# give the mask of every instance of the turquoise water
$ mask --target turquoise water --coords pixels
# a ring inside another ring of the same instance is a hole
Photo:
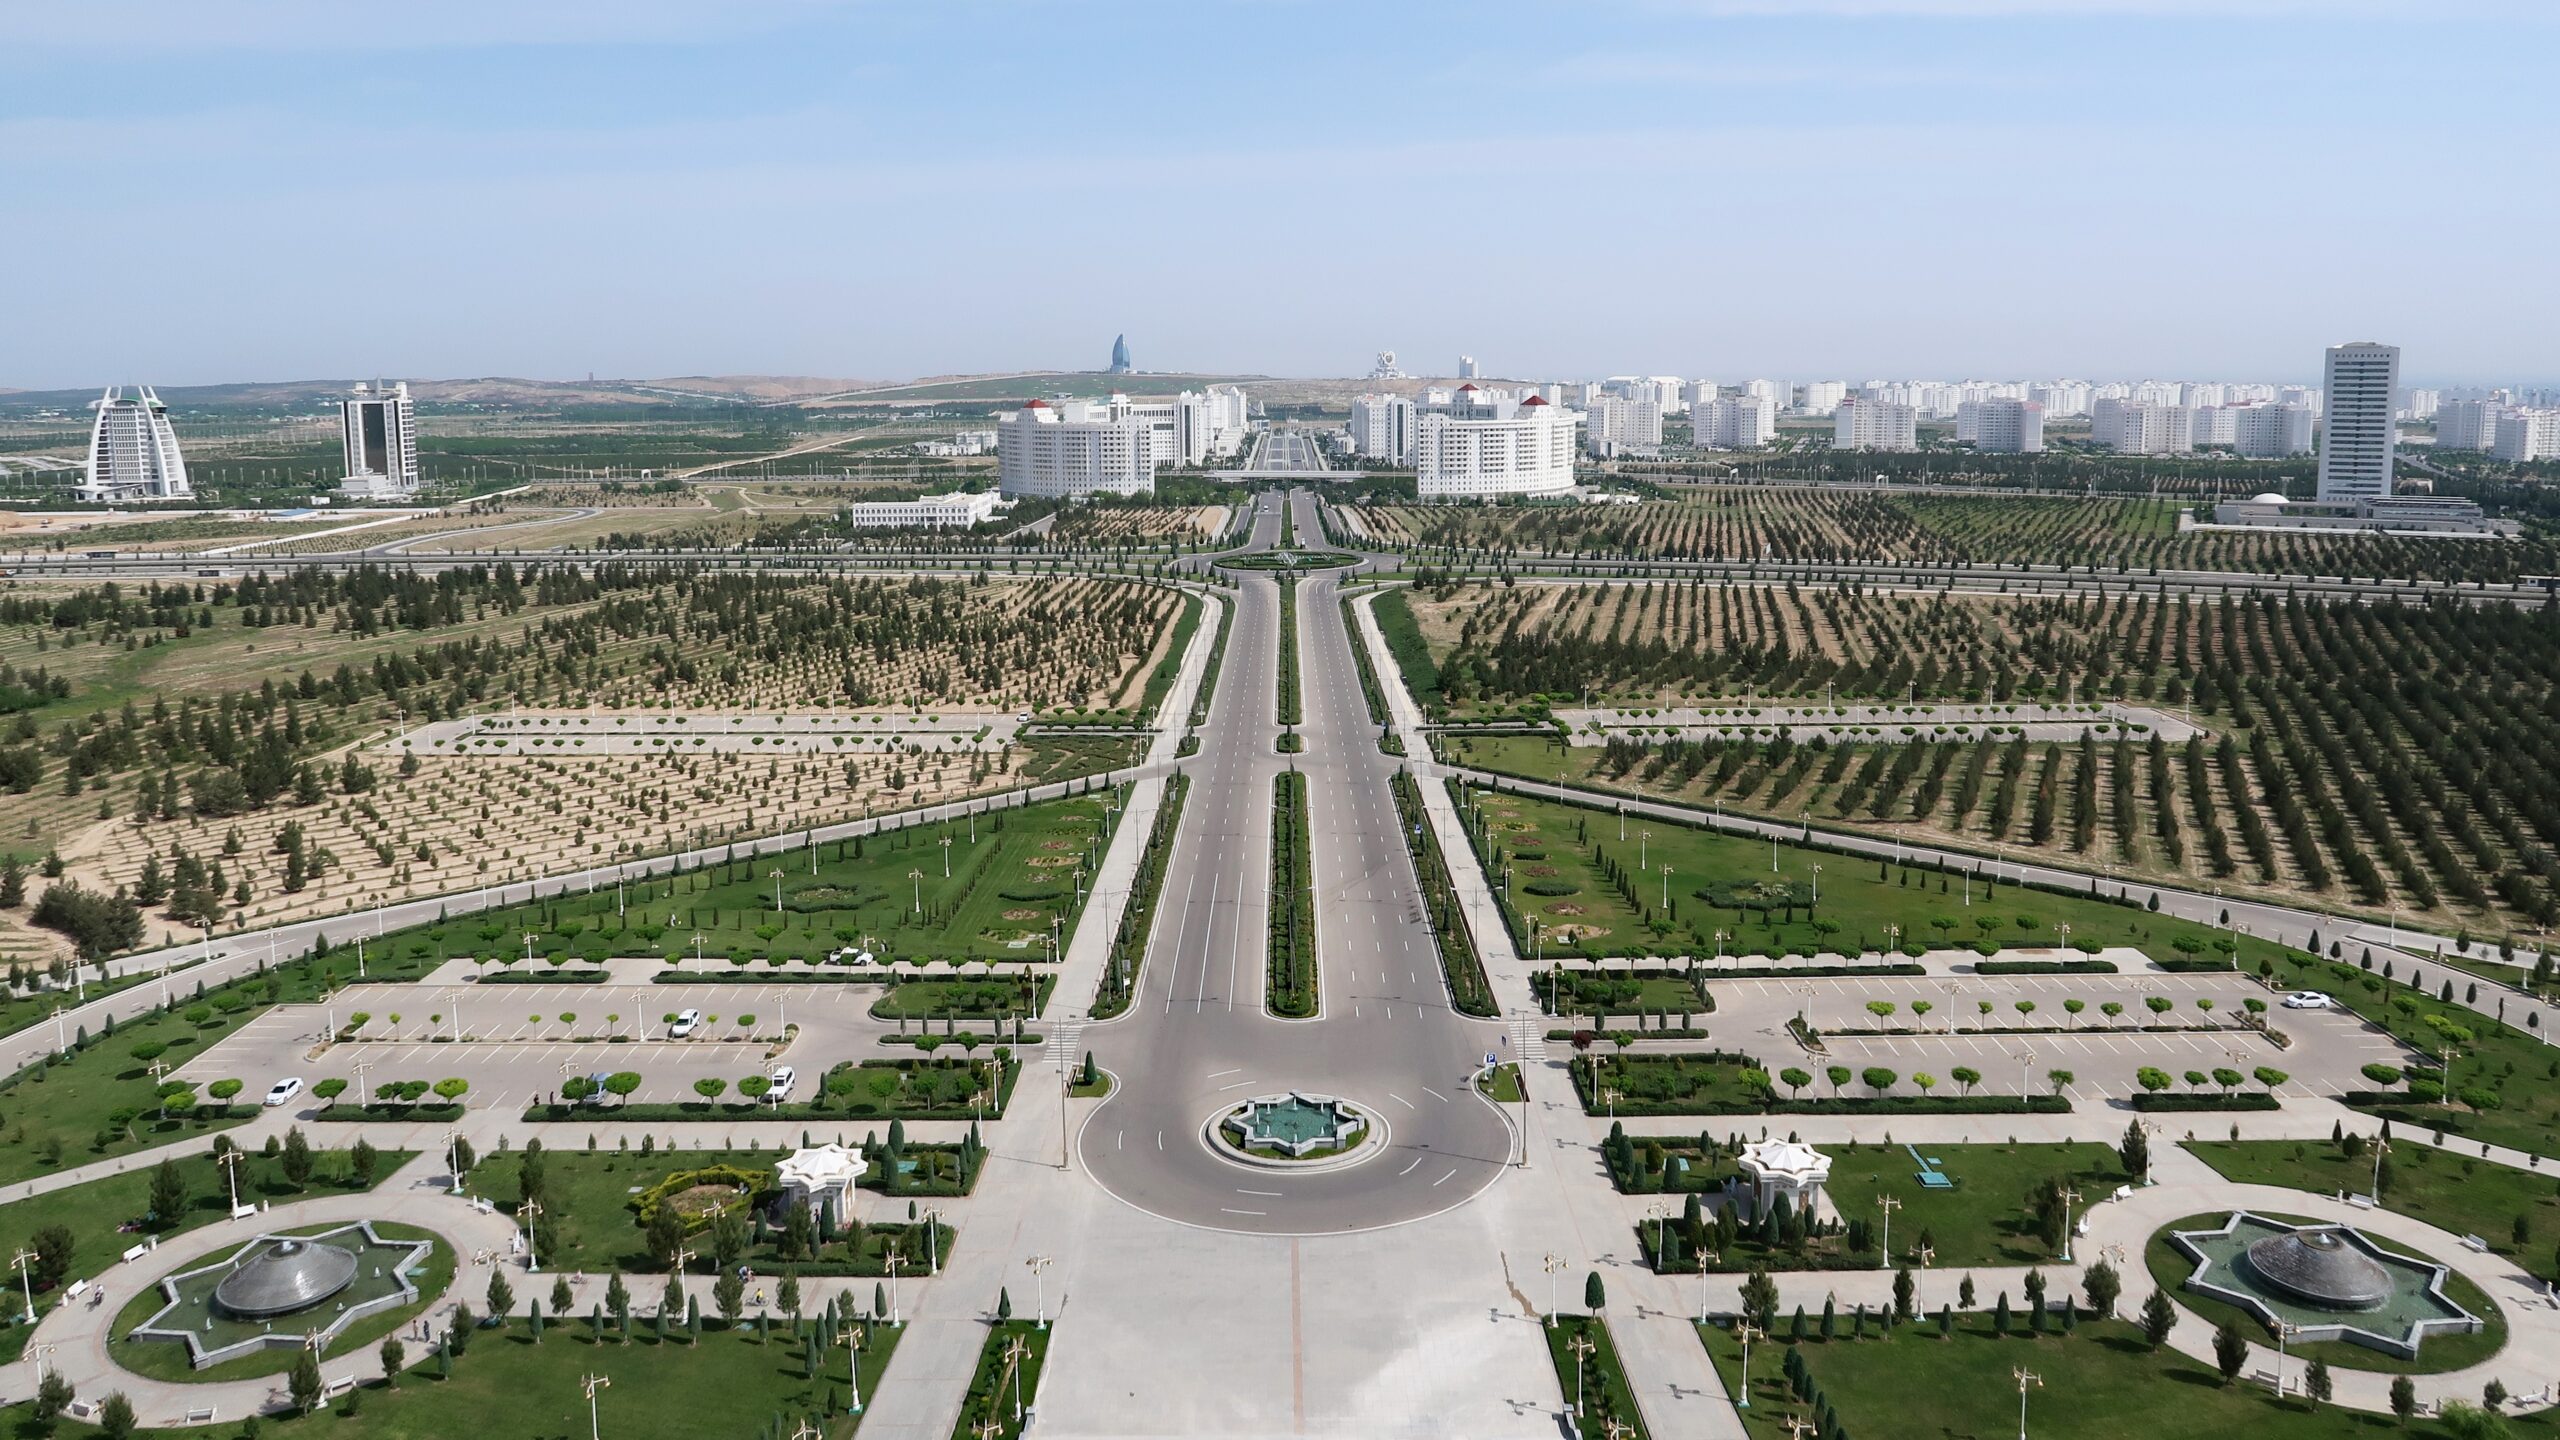
[[[1256,1105],[1248,1122],[1250,1138],[1296,1145],[1333,1136],[1341,1121],[1335,1106],[1311,1104],[1293,1096],[1277,1103]]]

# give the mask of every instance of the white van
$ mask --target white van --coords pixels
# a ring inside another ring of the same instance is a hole
[[[796,1083],[796,1071],[791,1065],[775,1067],[770,1076],[770,1087],[766,1097],[770,1103],[778,1105],[788,1102]]]
[[[702,1019],[701,1013],[698,1009],[688,1008],[678,1012],[670,1028],[669,1035],[671,1039],[679,1039],[687,1037],[700,1026]]]

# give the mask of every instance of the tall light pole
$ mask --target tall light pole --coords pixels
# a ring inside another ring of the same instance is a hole
[[[1668,883],[1674,868],[1667,864],[1660,869],[1662,888],[1662,898],[1661,907],[1668,914]]]
[[[921,912],[920,884],[922,873],[920,869],[911,869],[909,877],[913,888],[913,913],[920,916]]]
[[[782,913],[781,882],[786,872],[781,866],[776,866],[770,871],[769,876],[774,882],[775,909],[779,920]]]
[[[224,1169],[227,1178],[231,1214],[236,1215],[240,1208],[237,1191],[237,1168],[245,1159],[245,1153],[235,1146],[225,1150],[216,1157],[216,1162]]]
[[[10,1265],[20,1272],[25,1299],[23,1322],[33,1324],[36,1317],[32,1301],[31,1272],[30,1265],[40,1257],[32,1249],[22,1248],[11,1257]]]
[[[2379,1189],[2381,1168],[2384,1156],[2391,1148],[2387,1141],[2377,1135],[2373,1145],[2374,1155],[2373,1181],[2369,1197],[2375,1205],[2379,1206],[2380,1196]]]
[[[1766,1333],[1751,1325],[1746,1318],[1737,1325],[1736,1332],[1741,1344],[1740,1373],[1735,1402],[1735,1409],[1749,1409],[1750,1405],[1748,1368],[1751,1340],[1761,1337]]]
[[[1639,829],[1640,851],[1639,873],[1649,868],[1648,862],[1650,829]]]
[[[2279,1352],[2279,1358],[2274,1377],[2275,1394],[2280,1400],[2286,1390],[2285,1372],[2288,1340],[2299,1333],[2300,1327],[2293,1323],[2280,1321],[2276,1328]]]
[[[1657,1232],[1653,1263],[1654,1274],[1660,1275],[1664,1269],[1664,1252],[1667,1239],[1667,1221],[1669,1212],[1666,1206],[1658,1201],[1647,1206],[1646,1218],[1656,1223]]]
[[[517,1207],[516,1214],[523,1223],[527,1246],[527,1271],[538,1272],[539,1268],[536,1246],[536,1231],[534,1222],[544,1211],[538,1202],[528,1199]]]
[[[527,933],[522,937],[525,950],[524,959],[529,965],[533,958],[533,947],[538,937],[532,933]]]
[[[1811,898],[1813,905],[1818,907],[1819,901],[1819,878],[1824,867],[1819,863],[1812,864]]]
[[[1879,1194],[1876,1200],[1877,1207],[1883,1212],[1880,1263],[1880,1268],[1889,1268],[1891,1264],[1890,1237],[1890,1223],[1892,1213],[1902,1207],[1902,1203],[1896,1196],[1889,1194]]]
[[[459,1161],[461,1138],[458,1128],[447,1131],[449,1172],[452,1178],[452,1190],[456,1197],[462,1197],[464,1177]],[[358,1103],[363,1103],[361,1094]]]
[[[1550,1251],[1543,1258],[1540,1266],[1549,1278],[1550,1286],[1550,1305],[1546,1313],[1546,1324],[1551,1328],[1555,1325],[1559,1306],[1557,1275],[1566,1267],[1562,1257]]]
[[[949,865],[950,848],[953,842],[951,838],[946,835],[939,842],[942,854],[943,877],[948,878],[950,874]]]
[[[2063,1232],[2061,1262],[2065,1264],[2073,1263],[2071,1252],[2072,1224],[2071,1219],[2071,1205],[2083,1197],[2074,1187],[2065,1184],[2058,1193],[2063,1205]]]
[[[1711,1306],[1710,1292],[1713,1271],[1712,1266],[1721,1261],[1721,1251],[1701,1247],[1700,1255],[1700,1272],[1701,1276],[1699,1322],[1703,1324],[1709,1317]]]
[[[2013,1368],[2013,1378],[2016,1382],[2019,1396],[2019,1440],[2027,1440],[2026,1415],[2027,1393],[2030,1386],[2040,1386],[2044,1383],[2041,1377],[2021,1367]]]
[[[597,1391],[608,1388],[611,1382],[609,1378],[601,1375],[587,1374],[580,1378],[589,1405],[591,1440],[600,1440],[597,1404]]]
[[[1045,1308],[1045,1273],[1054,1262],[1051,1257],[1044,1255],[1034,1255],[1024,1261],[1035,1277],[1035,1293],[1038,1328],[1045,1330],[1048,1325]]]
[[[2021,1065],[2021,1092],[2022,1098],[2029,1095],[2029,1070],[2036,1059],[2032,1051],[2021,1051],[2016,1057]]]
[[[848,1413],[857,1415],[862,1413],[863,1407],[858,1370],[861,1344],[867,1331],[861,1324],[847,1324],[842,1341],[848,1349],[848,1376],[850,1387],[850,1403]]]

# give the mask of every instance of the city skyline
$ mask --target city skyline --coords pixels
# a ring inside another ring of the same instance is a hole
[[[2558,369],[2534,344],[2560,309],[2560,284],[2535,253],[2560,204],[2530,188],[2490,208],[2358,199],[2423,191],[2456,154],[2492,154],[2537,123],[2531,70],[2557,20],[2536,6],[1909,0],[1617,5],[1558,23],[1500,3],[1455,26],[1423,13],[1365,16],[1356,45],[1319,10],[1116,5],[1091,24],[995,5],[878,12],[812,0],[735,17],[701,5],[450,7],[437,20],[291,4],[211,18],[171,4],[127,6],[113,28],[31,11],[0,17],[0,76],[17,102],[0,128],[0,169],[20,192],[80,206],[84,225],[14,227],[15,268],[50,281],[23,294],[0,385],[30,389],[357,376],[800,374],[884,380],[1017,369],[1098,369],[1118,332],[1150,369],[1350,377],[1387,346],[1434,374],[1470,353],[1490,378],[1613,374],[2235,376],[2312,383],[2322,347],[2376,335],[2404,348],[2407,385],[2548,384]],[[1483,284],[1375,283],[1441,267],[1546,286],[1548,299],[1488,305]],[[375,302],[341,309],[321,302],[334,274],[363,266]],[[2497,307],[2446,306],[2445,274],[2494,279]],[[2126,163],[2174,177],[2128,201],[2102,177]],[[1515,206],[1522,177],[1551,177],[1551,203]],[[1039,214],[1030,242],[996,197]],[[397,165],[344,165],[350,148]]]

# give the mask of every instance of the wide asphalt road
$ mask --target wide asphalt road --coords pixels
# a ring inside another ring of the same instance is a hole
[[[1280,1020],[1264,1008],[1272,780],[1289,762],[1274,752],[1280,587],[1268,576],[1246,576],[1199,753],[1190,763],[1191,787],[1135,1004],[1124,1018],[1085,1030],[1085,1042],[1120,1083],[1078,1132],[1082,1164],[1108,1191],[1133,1206],[1182,1223],[1254,1233],[1321,1234],[1402,1224],[1458,1205],[1500,1177],[1515,1145],[1507,1118],[1473,1092],[1471,1075],[1500,1030],[1451,1011],[1388,788],[1392,761],[1378,751],[1329,574],[1297,586],[1305,752],[1295,759],[1308,780],[1322,1001],[1317,1019]],[[1219,1152],[1206,1130],[1219,1113],[1246,1097],[1294,1089],[1343,1097],[1363,1107],[1381,1128],[1344,1166],[1313,1171],[1248,1165]],[[1268,548],[1278,531],[1277,495],[1257,499],[1253,548]],[[1298,497],[1300,533],[1315,534],[1311,501]]]

